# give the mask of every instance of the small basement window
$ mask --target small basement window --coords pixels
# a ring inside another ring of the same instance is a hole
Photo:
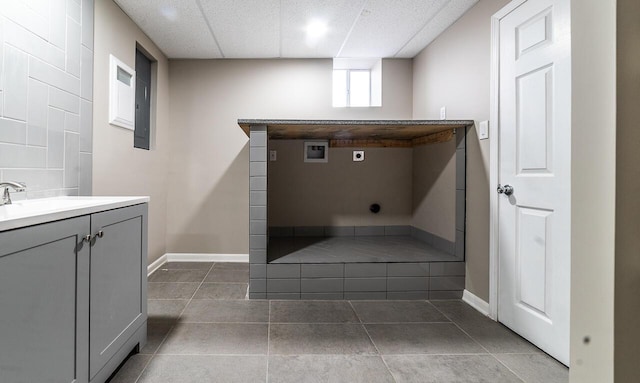
[[[377,107],[381,106],[381,59],[339,59],[335,58],[333,68],[333,107]]]

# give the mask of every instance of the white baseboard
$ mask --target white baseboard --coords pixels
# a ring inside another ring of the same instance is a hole
[[[247,263],[249,262],[249,258],[248,254],[219,254],[197,253],[166,253],[148,266],[148,275],[150,275],[164,264],[167,262],[228,262]]]
[[[228,262],[249,263],[249,254],[221,254],[199,253],[166,253],[167,262]]]
[[[486,316],[489,316],[489,303],[478,297],[472,293],[465,289],[463,293],[462,300],[478,311]]]
[[[167,262],[167,258],[166,254],[161,256],[156,260],[150,264],[148,266],[148,276],[150,275],[163,265],[163,264]]]

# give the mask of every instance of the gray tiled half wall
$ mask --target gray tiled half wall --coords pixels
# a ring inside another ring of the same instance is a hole
[[[268,141],[267,126],[253,124],[250,128],[250,160],[249,165],[250,183],[250,235],[249,239],[250,277],[249,299],[256,299],[414,299],[459,299],[464,289],[465,274],[466,188],[466,129],[456,129],[456,193],[455,216],[456,234],[453,242],[411,226],[365,226],[267,227],[268,208],[267,203],[267,191]],[[267,264],[268,237],[292,237],[296,236],[307,237],[382,236],[411,236],[455,257],[450,262],[372,263],[274,264]]]
[[[267,137],[266,126],[258,126],[250,126],[250,183],[250,197],[249,201],[250,209],[249,259],[251,264],[266,264],[267,258],[267,190],[266,192],[267,174]],[[250,292],[255,293],[261,293],[266,292],[266,279],[254,279],[251,275],[250,286]],[[258,271],[263,269],[255,269],[254,273]],[[261,296],[255,296],[259,298],[264,298]],[[264,271],[266,275],[266,269]]]

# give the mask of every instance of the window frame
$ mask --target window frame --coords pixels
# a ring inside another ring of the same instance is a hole
[[[346,75],[345,78],[345,82],[344,86],[345,90],[345,105],[333,105],[333,107],[344,107],[351,108],[368,107],[372,107],[372,69],[362,68],[357,69],[355,68],[349,68],[347,69],[333,69],[332,74],[338,71],[344,71]],[[368,73],[368,96],[367,105],[363,105],[351,106],[351,72],[364,72]]]

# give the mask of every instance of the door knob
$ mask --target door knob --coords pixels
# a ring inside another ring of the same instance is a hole
[[[497,188],[497,192],[500,194],[504,194],[507,196],[509,196],[513,194],[514,190],[514,188],[508,184],[503,186],[499,184]]]

